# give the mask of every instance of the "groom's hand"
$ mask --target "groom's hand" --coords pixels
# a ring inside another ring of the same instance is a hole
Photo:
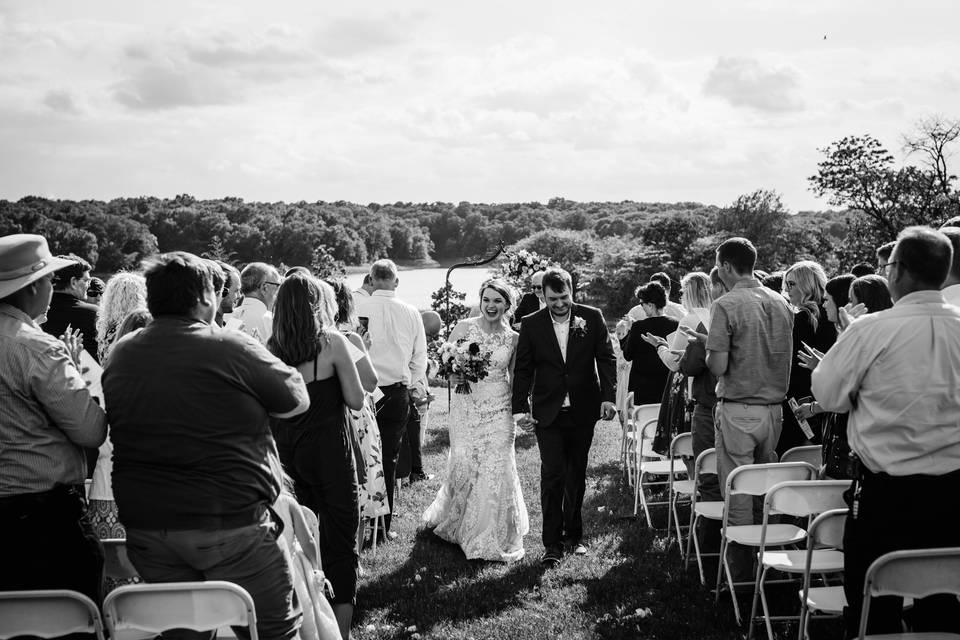
[[[519,428],[526,432],[532,431],[535,427],[537,423],[537,419],[536,421],[529,412],[524,414],[514,414],[514,418]]]
[[[601,416],[603,420],[612,420],[617,416],[617,411],[614,402],[604,401],[601,406]]]

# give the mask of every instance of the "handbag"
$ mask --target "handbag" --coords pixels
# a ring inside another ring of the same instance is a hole
[[[656,432],[651,448],[660,455],[668,455],[671,441],[676,435],[690,431],[691,423],[692,408],[688,405],[686,376],[679,371],[671,373],[665,387],[658,417],[658,423]]]
[[[840,480],[845,479],[853,479],[855,475],[852,470],[854,462],[847,438],[847,431],[848,413],[831,413],[826,418],[823,430],[822,453],[824,464],[824,474],[831,478]]]

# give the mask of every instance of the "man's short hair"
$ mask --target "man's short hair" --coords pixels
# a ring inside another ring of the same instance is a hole
[[[82,278],[84,274],[92,270],[92,265],[84,259],[74,254],[58,255],[58,258],[69,260],[73,263],[53,273],[52,285],[55,290],[60,290],[66,288],[70,283],[73,278]]]
[[[925,226],[913,226],[905,229],[899,234],[895,249],[897,261],[901,269],[905,270],[917,281],[925,285],[939,289],[947,277],[952,265],[953,249],[950,239],[941,232]]]
[[[663,288],[668,295],[672,288],[672,283],[670,278],[667,273],[661,272],[657,272],[650,277],[650,281],[659,283]]]
[[[868,275],[872,275],[876,273],[876,270],[874,266],[868,263],[862,263],[857,264],[852,267],[850,273],[857,277],[860,277]],[[888,254],[887,258],[888,260],[889,256]]]
[[[763,286],[777,292],[778,294],[782,292],[783,284],[784,271],[775,271],[762,278],[761,282]]]
[[[214,290],[217,295],[221,295],[227,282],[227,275],[216,260],[207,259],[206,262],[211,275]]]
[[[362,281],[362,285],[367,286],[371,285],[371,277],[369,273],[365,274]]]
[[[260,288],[270,275],[274,268],[267,264],[262,262],[252,262],[245,266],[240,274],[241,288],[241,293],[248,295]]]
[[[572,279],[569,273],[564,269],[557,267],[551,267],[545,271],[541,285],[545,289],[549,287],[556,293],[562,293],[568,290],[572,295]]]
[[[888,262],[892,253],[893,249],[897,243],[896,241],[891,241],[884,244],[877,248],[875,253],[877,258]]]
[[[734,237],[726,240],[719,245],[716,251],[717,262],[720,266],[725,262],[729,262],[737,273],[743,275],[751,274],[756,264],[757,256],[757,252],[755,247],[749,239],[741,237]]]
[[[105,282],[101,279],[97,277],[92,277],[88,286],[87,293],[88,297],[91,296],[102,296],[104,292],[105,288]]]
[[[190,314],[202,298],[205,291],[213,289],[213,281],[210,268],[205,260],[187,252],[178,251],[158,255],[145,260],[143,265],[147,291],[147,307],[154,318],[166,315],[185,316]]]
[[[228,281],[229,282],[230,275],[232,274],[236,276],[239,283],[240,277],[240,273],[238,269],[232,265],[224,261],[220,260],[214,260],[215,263],[220,267]]]
[[[392,260],[386,259],[382,259],[372,263],[370,270],[370,276],[372,281],[390,281],[395,280],[398,276],[398,272],[396,264]]]
[[[953,279],[960,280],[960,226],[945,226],[940,228],[940,232],[946,236],[950,241],[953,251],[953,255],[950,273]]]

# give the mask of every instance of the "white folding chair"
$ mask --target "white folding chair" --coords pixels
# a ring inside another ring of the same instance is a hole
[[[807,462],[819,470],[822,466],[822,449],[820,445],[806,445],[794,447],[786,451],[780,459],[780,462],[797,462],[795,461]]]
[[[946,548],[904,550],[887,553],[873,562],[867,571],[864,584],[863,599],[858,638],[862,640],[873,638],[888,640],[902,639],[945,640],[960,640],[960,635],[949,633],[909,633],[865,636],[872,597],[884,596],[901,596],[916,599],[942,593],[960,596],[960,547]]]
[[[686,467],[682,460],[675,460],[664,457],[652,451],[652,446],[659,420],[655,417],[641,426],[637,432],[637,458],[634,511],[635,516],[638,512],[638,507],[642,506],[648,528],[653,526],[649,510],[650,505],[664,504],[669,506],[668,501],[652,501],[647,500],[644,488],[660,486],[667,487],[673,474],[686,473]],[[666,480],[651,482],[644,482],[644,478],[650,476],[665,476]]]
[[[811,481],[791,481],[779,483],[769,489],[765,497],[763,519],[758,548],[758,565],[752,602],[748,638],[752,637],[758,598],[762,602],[763,618],[769,640],[774,640],[772,621],[799,620],[799,616],[771,616],[764,586],[769,571],[773,570],[788,574],[803,574],[808,554],[806,550],[788,550],[781,547],[798,544],[796,534],[802,534],[801,540],[806,538],[806,530],[792,525],[775,525],[770,523],[770,515],[783,515],[807,519],[803,526],[809,527],[812,517],[829,510],[844,508],[843,494],[850,486],[850,480],[815,480]],[[811,552],[812,570],[821,574],[842,571],[844,566],[843,555],[840,551],[823,549]],[[774,533],[775,527],[783,528],[778,538]],[[772,546],[782,548],[772,551],[767,548]],[[788,531],[785,527],[793,527],[797,532]]]
[[[105,554],[104,573],[109,578],[121,580],[125,580],[133,578],[139,575],[136,569],[130,561],[127,555],[126,539],[103,539],[101,542],[103,546]]]
[[[223,626],[239,626],[248,628],[251,640],[258,640],[254,602],[248,592],[236,584],[222,581],[139,584],[120,587],[108,594],[103,605],[104,621],[112,639],[136,636],[146,633],[155,635],[167,630],[183,628],[198,631],[211,631]]]
[[[807,628],[810,618],[816,613],[834,617],[841,615],[847,603],[843,587],[825,584],[819,587],[811,587],[811,576],[814,565],[813,559],[816,551],[824,549],[843,550],[843,537],[848,508],[838,508],[819,514],[808,527],[806,555],[804,566],[803,587],[799,592],[801,604],[798,640],[805,640],[807,636]],[[824,573],[822,569],[817,572]]]
[[[700,548],[697,532],[697,525],[704,519],[722,521],[723,505],[723,501],[699,501],[699,495],[703,474],[717,474],[717,455],[715,447],[702,452],[697,458],[694,468],[694,490],[691,500],[691,509],[686,552],[685,569],[689,564],[691,542],[693,544],[700,577],[701,585],[706,584],[702,558],[707,557],[719,557],[719,553],[703,553]]]
[[[633,405],[632,391],[630,396],[630,407],[624,433],[628,486],[635,486],[637,478],[634,476],[639,462],[640,434],[641,427],[651,420],[657,419],[660,409],[660,404],[656,403],[640,405]]]
[[[722,520],[720,559],[716,579],[716,590],[715,601],[719,602],[721,578],[726,575],[737,624],[742,624],[735,586],[754,585],[754,581],[734,582],[727,555],[729,543],[737,543],[745,546],[758,547],[764,525],[728,525],[731,498],[738,495],[753,496],[763,496],[775,485],[781,482],[800,480],[813,480],[816,476],[816,470],[807,463],[801,462],[749,464],[738,467],[729,474],[726,484]],[[776,524],[766,527],[766,532],[768,544],[787,544],[803,540],[805,532],[797,526]]]
[[[682,559],[684,555],[684,541],[682,531],[688,525],[681,525],[677,508],[677,504],[680,497],[685,497],[690,499],[695,489],[693,479],[689,477],[685,480],[676,480],[676,474],[671,473],[669,477],[669,484],[668,499],[669,505],[667,530],[669,535],[672,522],[677,535],[678,547]],[[673,461],[680,460],[686,467],[686,460],[693,458],[692,434],[688,432],[679,434],[672,439],[670,446],[669,459]]]
[[[76,591],[66,590],[25,590],[19,591],[0,592],[0,640],[20,636],[34,636],[44,638],[53,638],[75,633],[90,633],[95,635],[98,640],[104,640],[104,626],[97,606],[89,597]]]

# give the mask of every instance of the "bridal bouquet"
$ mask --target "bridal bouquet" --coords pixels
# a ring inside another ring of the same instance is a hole
[[[478,382],[486,377],[491,363],[491,352],[483,353],[478,343],[469,342],[464,337],[454,343],[446,342],[439,346],[438,352],[439,366],[438,375],[448,379],[452,376],[458,376],[462,378],[455,388],[455,392],[459,394],[471,394],[470,382]]]

